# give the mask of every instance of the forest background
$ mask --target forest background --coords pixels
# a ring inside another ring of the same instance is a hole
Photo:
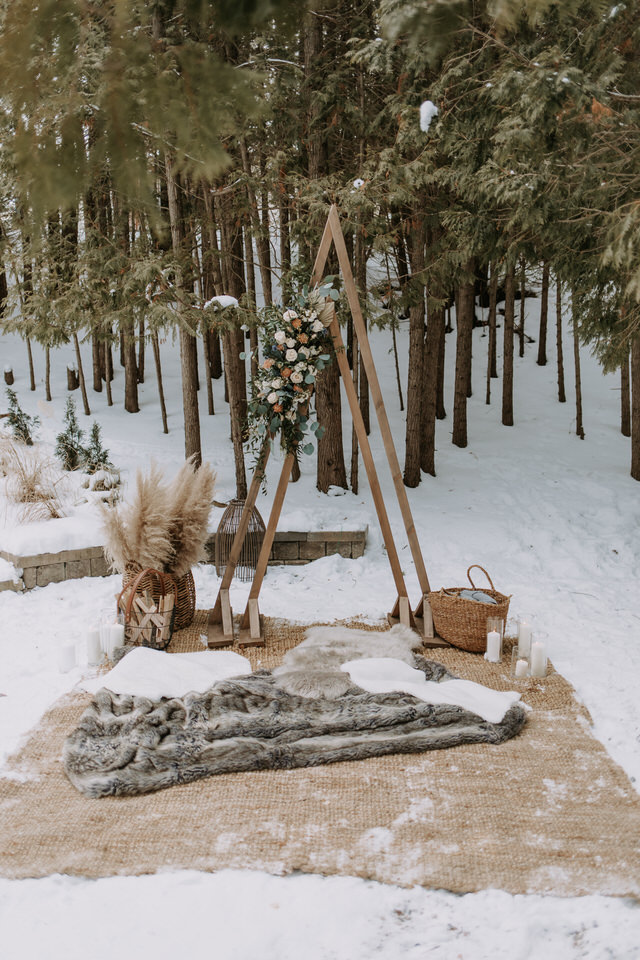
[[[225,377],[238,497],[247,495],[243,443],[264,308],[277,299],[286,305],[308,280],[329,207],[337,203],[366,320],[394,326],[410,318],[408,380],[397,385],[406,407],[404,483],[413,488],[436,470],[435,421],[444,417],[444,353],[456,349],[452,442],[465,448],[472,361],[486,367],[486,401],[498,378],[502,424],[514,426],[514,352],[557,365],[558,401],[565,402],[561,297],[570,298],[574,348],[576,432],[583,437],[580,373],[580,344],[596,350],[606,370],[621,370],[621,432],[630,438],[631,477],[640,481],[640,95],[636,91],[640,10],[636,4],[433,0],[327,0],[312,5],[276,0],[127,0],[119,3],[72,0],[10,0],[0,10],[0,71],[5,81],[0,118],[1,327],[25,338],[34,389],[31,341],[46,349],[45,399],[50,399],[49,351],[73,342],[84,412],[90,414],[89,387],[112,402],[113,362],[125,367],[124,407],[135,415],[150,346],[159,384],[159,409],[166,429],[159,342],[174,335],[180,347],[186,456],[200,460],[201,405],[214,415],[212,379]],[[345,465],[337,364],[331,364],[317,377],[316,408],[325,432],[318,441],[317,484],[320,490],[358,485],[357,444]],[[365,422],[369,423],[369,395],[348,310],[339,310]],[[479,305],[489,333],[486,356],[472,358],[471,336]],[[524,295],[528,284],[540,292],[540,326],[525,330]],[[92,371],[82,370],[80,342],[92,341]],[[557,316],[548,318],[549,285],[556,285]],[[202,339],[206,370],[198,370],[196,339]],[[233,297],[239,304],[225,307],[216,297]]]

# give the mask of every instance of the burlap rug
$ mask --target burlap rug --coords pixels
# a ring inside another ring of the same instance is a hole
[[[401,885],[420,885],[463,893],[496,887],[511,893],[548,893],[571,896],[596,893],[640,897],[640,800],[627,778],[589,731],[589,717],[563,678],[555,672],[543,681],[526,681],[522,696],[534,709],[522,734],[498,746],[479,744],[416,755],[399,755],[310,768],[224,775],[134,798],[85,799],[65,778],[60,760],[63,741],[75,726],[90,696],[76,693],[56,703],[0,778],[0,875],[11,878],[40,877],[57,873],[96,877],[151,873],[161,869],[251,868],[278,874],[295,872],[356,876]],[[506,662],[492,666],[480,656],[447,649],[427,652],[457,675],[501,689],[512,689]],[[247,651],[255,666],[273,667],[302,638],[305,627],[267,620],[268,647]],[[175,636],[171,649],[176,652],[202,648],[197,640],[205,615],[198,613],[192,627]]]

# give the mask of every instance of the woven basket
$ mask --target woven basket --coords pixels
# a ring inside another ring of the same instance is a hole
[[[171,573],[163,572],[167,590],[175,588],[176,596],[174,629],[179,630],[191,625],[195,611],[196,599],[195,585],[191,569],[181,577],[177,578]],[[154,600],[160,599],[161,591],[157,579],[151,575],[141,580],[138,588],[139,592],[149,591]],[[134,565],[129,565],[123,575],[123,588],[127,587],[130,582],[141,572],[141,567]]]
[[[491,585],[491,589],[482,588],[483,592],[495,599],[497,604],[482,603],[459,597],[460,592],[468,587],[451,588],[429,593],[429,601],[433,616],[434,626],[439,636],[452,645],[470,652],[484,652],[486,648],[487,630],[487,619],[491,617],[507,620],[510,597],[496,591],[489,575],[483,567],[475,564],[468,567],[467,576],[473,589],[478,589],[470,576],[470,571],[475,567],[483,572]]]
[[[176,579],[150,567],[139,572],[123,589],[117,599],[117,608],[124,616],[126,643],[165,651],[172,637],[176,616],[176,600],[177,594]]]

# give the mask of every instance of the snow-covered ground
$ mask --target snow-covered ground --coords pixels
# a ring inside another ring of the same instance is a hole
[[[497,588],[513,595],[510,615],[531,620],[535,634],[547,641],[556,667],[571,681],[593,717],[595,733],[637,786],[640,781],[640,615],[635,602],[640,564],[640,486],[629,477],[629,441],[619,433],[619,380],[603,374],[585,349],[582,358],[585,440],[576,438],[570,342],[566,342],[568,404],[557,404],[554,350],[547,368],[535,365],[536,345],[516,365],[515,427],[500,425],[500,381],[492,381],[493,404],[484,404],[487,338],[474,330],[474,394],[469,403],[469,446],[462,451],[450,444],[454,335],[448,338],[447,420],[438,424],[437,478],[427,477],[408,495],[432,587],[462,585],[469,565],[477,562],[489,571]],[[514,897],[492,890],[462,897],[439,891],[403,890],[349,878],[271,877],[261,873],[227,871],[212,875],[189,872],[91,881],[60,877],[34,881],[0,881],[0,927],[6,960],[91,956],[100,960],[126,947],[160,959],[206,946],[221,960],[308,958],[433,957],[474,960],[487,957],[640,960],[640,906],[609,898]],[[304,458],[300,483],[289,485],[280,529],[369,527],[368,546],[363,559],[325,558],[303,567],[270,568],[260,595],[261,612],[307,622],[354,616],[378,620],[395,601],[393,583],[362,464],[359,493],[327,498],[316,491],[314,458]],[[57,652],[69,641],[79,642],[118,588],[118,577],[53,584],[24,594],[0,592],[0,762],[16,748],[49,704],[80,681],[86,667],[60,673]],[[117,369],[112,409],[104,396],[90,391],[91,417],[85,417],[76,392],[78,417],[85,431],[97,418],[112,459],[127,482],[154,456],[173,472],[183,460],[181,397],[176,347],[170,341],[162,345],[170,434],[163,435],[151,360],[141,392],[141,414],[129,415],[122,410],[123,376]],[[0,546],[13,552],[35,552],[100,543],[98,515],[91,503],[77,503],[80,487],[70,478],[65,520],[16,525],[14,509],[0,505]],[[53,356],[52,403],[44,403],[42,352],[34,346],[37,391],[29,391],[26,348],[16,337],[0,337],[0,368],[11,365],[21,406],[41,418],[41,447],[50,454],[65,409],[67,352],[60,350]],[[205,390],[200,390],[203,449],[218,475],[217,499],[234,496],[234,470],[221,380],[214,382],[216,416],[207,417]],[[419,589],[376,423],[370,439],[410,593],[417,602]],[[398,406],[390,333],[374,333],[372,344],[401,463],[405,425]],[[219,583],[212,566],[195,570],[199,607],[214,601]],[[257,504],[266,518],[281,464],[272,457],[266,493]],[[233,582],[233,607],[241,610],[250,586]],[[528,331],[535,329],[537,303],[527,301]],[[402,367],[406,367],[407,329],[399,337]],[[85,371],[89,373],[89,350],[84,347]],[[212,512],[212,529],[221,512]]]

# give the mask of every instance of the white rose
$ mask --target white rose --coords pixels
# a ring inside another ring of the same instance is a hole
[[[286,322],[297,318],[298,314],[294,310],[288,309],[283,314],[283,318]]]
[[[286,342],[286,346],[289,348],[294,348],[296,345],[296,340],[292,338],[287,338],[285,342]]]
[[[292,349],[288,349],[286,352],[285,356],[286,360],[291,362],[296,360],[297,358],[297,354],[296,350]]]
[[[323,330],[324,326],[322,322],[321,322],[319,318],[317,318],[314,322],[312,327],[312,331],[317,333]]]
[[[274,390],[280,389],[283,385],[283,383],[282,379],[278,378],[275,379],[271,381],[271,385]]]
[[[303,380],[303,374],[300,372],[293,372],[290,379],[294,383],[298,384],[302,382]]]
[[[276,404],[278,400],[278,396],[276,392],[272,391],[267,397],[267,401],[271,404]]]
[[[298,353],[300,356],[307,357],[308,359],[309,353],[309,349],[303,346],[298,349]]]
[[[286,338],[286,334],[283,330],[279,330],[274,333],[274,338],[278,344],[283,344]]]

